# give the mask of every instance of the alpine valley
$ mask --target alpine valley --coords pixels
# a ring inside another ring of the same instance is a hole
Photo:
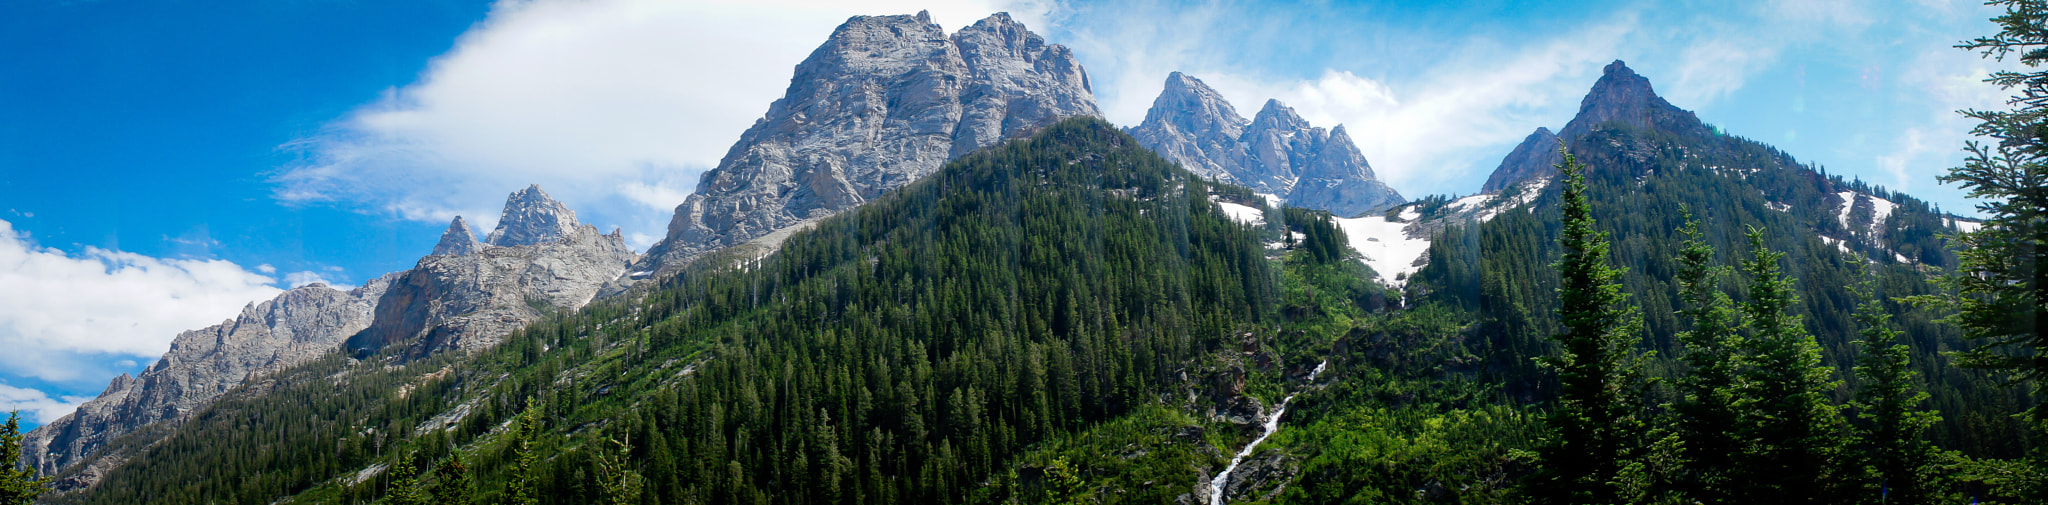
[[[234,319],[179,334],[162,359],[22,439],[22,464],[53,479],[40,504],[510,503],[514,504],[881,503],[1778,503],[1878,503],[1910,491],[1913,502],[2028,501],[1981,477],[1994,467],[2024,474],[2039,433],[2017,416],[2037,399],[1990,371],[1959,367],[1947,353],[1978,345],[1936,308],[1899,299],[1945,293],[1933,280],[1961,265],[1954,234],[1985,226],[1912,197],[1829,174],[1769,145],[1727,133],[1665,99],[1621,60],[1605,66],[1566,125],[1538,125],[1473,195],[1407,198],[1379,180],[1344,125],[1313,125],[1291,106],[1268,98],[1249,119],[1198,76],[1171,72],[1140,125],[1118,128],[1102,118],[1088,73],[1072,52],[998,13],[951,34],[924,14],[849,18],[795,68],[787,88],[679,205],[661,241],[637,254],[617,230],[600,231],[538,186],[511,189],[495,228],[482,236],[459,216],[417,265],[342,291],[316,282],[249,305]],[[1627,409],[1598,431],[1633,426],[1627,436],[1583,435],[1623,449],[1570,445],[1602,411],[1582,404],[1585,323],[1573,264],[1588,256],[1609,267],[1615,334],[1611,391]],[[1899,407],[1922,421],[1908,437],[1924,480],[1908,491],[1887,471],[1871,392],[1893,384],[1928,393]],[[1617,494],[1549,494],[1581,477],[1558,477],[1574,450],[1608,462]],[[1896,329],[1902,382],[1872,373],[1877,327]],[[1789,418],[1805,419],[1798,444],[1773,446]],[[1725,412],[1725,431],[1704,431],[1705,412]],[[1710,321],[1729,323],[1723,339],[1709,340]]]

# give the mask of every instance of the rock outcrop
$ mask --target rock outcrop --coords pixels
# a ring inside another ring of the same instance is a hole
[[[1258,192],[1279,196],[1292,205],[1326,210],[1340,216],[1352,216],[1381,210],[1404,203],[1406,199],[1379,180],[1342,125],[1329,130],[1314,126],[1278,100],[1268,100],[1250,122],[1241,117],[1222,95],[1198,79],[1174,71],[1142,123],[1129,132],[1144,145],[1202,175],[1249,187]]]
[[[475,239],[474,234],[462,217],[456,216],[433,250],[432,255],[451,255],[458,256],[472,254],[484,246]]]
[[[406,356],[415,357],[451,349],[478,349],[494,345],[505,335],[539,318],[547,310],[578,308],[592,300],[602,286],[622,275],[636,257],[617,230],[607,235],[576,221],[574,212],[535,186],[513,193],[488,244],[465,255],[432,255],[421,259],[413,269],[399,274],[377,302],[373,322],[345,343],[349,351],[370,353],[393,345],[406,345]]]
[[[1048,43],[1005,14],[995,14],[949,36],[924,13],[913,16],[855,16],[837,28],[827,41],[797,66],[787,92],[735,143],[716,168],[704,174],[695,192],[677,208],[664,239],[651,247],[634,272],[669,271],[704,253],[742,243],[789,226],[842,211],[936,171],[946,161],[1073,116],[1099,116],[1086,72],[1066,47]]]
[[[576,232],[577,220],[574,212],[561,203],[553,199],[535,184],[509,195],[497,226],[484,242],[494,246],[505,247],[540,244],[557,241]]]
[[[90,457],[95,459],[54,484],[59,491],[90,486],[107,470],[125,460],[127,454],[93,454],[112,440],[158,422],[180,422],[209,405],[223,393],[255,376],[305,362],[335,349],[345,339],[370,325],[373,305],[396,275],[380,278],[345,293],[317,283],[291,289],[270,300],[248,305],[237,318],[209,327],[179,334],[160,360],[136,376],[123,375],[113,380],[102,394],[70,414],[29,432],[23,440],[25,462],[44,475],[54,475]]]
[[[1506,156],[1482,188],[1482,192],[1493,193],[1519,182],[1537,178],[1547,178],[1558,174],[1554,165],[1562,159],[1557,152],[1557,139],[1573,142],[1605,124],[1618,123],[1629,127],[1654,130],[1683,135],[1713,135],[1712,130],[1699,120],[1694,113],[1678,108],[1655,94],[1649,80],[1630,69],[1619,59],[1603,68],[1603,75],[1583,99],[1578,114],[1553,136],[1548,129],[1539,128]]]

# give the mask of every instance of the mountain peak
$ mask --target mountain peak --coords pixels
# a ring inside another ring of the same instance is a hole
[[[536,184],[509,195],[497,227],[490,234],[486,244],[504,247],[536,244],[558,240],[575,229],[578,223],[574,212],[550,196]]]
[[[1560,160],[1557,150],[1557,141],[1573,142],[1604,124],[1617,123],[1634,128],[1654,130],[1683,135],[1712,135],[1711,131],[1692,112],[1678,108],[1657,95],[1648,79],[1637,73],[1619,59],[1603,67],[1602,74],[1582,100],[1580,110],[1574,118],[1554,134],[1546,128],[1539,127],[1507,155],[1482,188],[1482,192],[1493,193],[1522,181],[1557,174],[1554,164]]]
[[[433,250],[432,255],[467,255],[473,253],[482,246],[475,238],[474,234],[469,226],[461,216],[456,216]]]
[[[1606,122],[1620,122],[1638,128],[1655,129],[1678,133],[1706,132],[1706,128],[1693,113],[1676,107],[1656,94],[1650,81],[1631,69],[1621,60],[1616,60],[1603,68],[1603,73],[1582,101],[1580,111],[1557,135],[1569,139],[1575,139]]]
[[[1298,115],[1295,110],[1276,99],[1269,99],[1253,119],[1251,129],[1266,130],[1293,130],[1306,129],[1311,127],[1309,123]]]

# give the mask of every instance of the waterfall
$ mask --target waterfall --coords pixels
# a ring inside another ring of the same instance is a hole
[[[1217,476],[1209,482],[1210,495],[1209,500],[1210,505],[1222,505],[1225,499],[1224,488],[1228,483],[1230,476],[1244,460],[1265,440],[1277,431],[1282,416],[1285,412],[1288,404],[1300,391],[1290,394],[1281,401],[1271,415],[1267,417],[1263,424],[1263,433],[1245,446]],[[1311,373],[1306,382],[1311,382],[1327,367],[1327,360],[1323,360]]]

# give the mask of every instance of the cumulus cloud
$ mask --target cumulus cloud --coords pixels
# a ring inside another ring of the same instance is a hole
[[[0,412],[20,412],[25,421],[37,424],[47,424],[75,411],[82,404],[92,398],[88,397],[68,396],[53,398],[42,391],[0,384]]]
[[[155,359],[180,331],[212,325],[236,315],[242,307],[254,301],[268,299],[280,292],[274,279],[223,260],[161,259],[132,253],[88,247],[78,255],[36,245],[6,221],[0,219],[0,285],[8,288],[0,291],[0,344],[10,351],[0,355],[0,366],[12,373],[57,382],[93,379],[114,374],[106,365],[125,357]]]
[[[935,20],[954,30],[1007,7],[989,1],[930,3],[901,0],[842,2],[790,0],[724,0],[681,2],[658,0],[502,0],[447,53],[434,59],[420,78],[334,121],[325,132],[286,147],[301,152],[307,161],[275,174],[279,200],[297,203],[331,202],[423,221],[444,222],[457,214],[486,229],[493,225],[505,194],[536,182],[599,227],[621,226],[643,237],[662,234],[673,209],[739,136],[787,86],[793,67],[852,15],[910,14],[929,7]],[[1038,20],[1027,5],[1012,14],[1028,24]]]

